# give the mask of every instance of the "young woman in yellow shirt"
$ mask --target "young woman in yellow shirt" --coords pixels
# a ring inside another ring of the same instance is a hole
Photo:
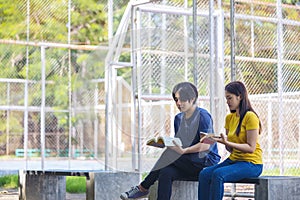
[[[226,135],[222,134],[220,139],[214,139],[218,142],[225,145],[226,149],[230,152],[230,156],[222,162],[216,165],[205,168],[200,172],[199,179],[199,183],[198,200],[222,200],[224,192],[224,183],[238,181],[245,178],[256,177],[260,176],[263,170],[262,153],[258,138],[261,131],[261,124],[258,116],[252,107],[248,97],[247,91],[243,83],[239,81],[234,81],[225,86],[225,96],[231,113],[226,116],[225,125]]]

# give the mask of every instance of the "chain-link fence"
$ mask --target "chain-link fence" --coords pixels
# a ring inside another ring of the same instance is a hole
[[[260,139],[264,152],[264,174],[285,174],[290,175],[297,174],[299,166],[297,159],[299,155],[299,100],[298,102],[300,71],[298,58],[300,52],[297,43],[299,28],[299,10],[297,6],[284,5],[280,3],[237,1],[235,5],[235,40],[234,69],[231,60],[231,54],[232,42],[231,38],[230,3],[225,1],[211,8],[207,2],[198,5],[197,13],[191,9],[191,5],[175,4],[171,2],[149,3],[141,5],[132,5],[133,12],[128,14],[127,29],[123,28],[121,33],[130,35],[132,41],[122,40],[122,44],[131,45],[133,57],[128,66],[132,67],[133,75],[136,80],[133,84],[133,89],[136,99],[137,115],[133,122],[138,126],[137,132],[126,133],[137,140],[132,141],[133,146],[125,144],[125,149],[139,153],[141,163],[133,162],[134,166],[138,166],[142,169],[148,169],[153,165],[153,161],[147,162],[149,155],[158,156],[161,151],[145,146],[147,139],[159,135],[173,135],[172,121],[177,111],[171,98],[171,89],[177,82],[187,80],[196,83],[200,93],[199,104],[210,111],[214,118],[216,132],[222,132],[227,107],[224,101],[224,84],[230,81],[233,69],[236,79],[245,82],[255,108],[261,118],[263,129]],[[116,62],[112,65],[106,65],[115,69],[121,66]],[[118,54],[111,55],[111,60],[117,60]],[[221,147],[222,156],[227,156]],[[195,29],[193,22],[197,24]]]
[[[103,106],[105,101],[104,88],[104,79],[100,76],[96,79],[95,74],[103,74],[104,69],[99,66],[99,55],[94,55],[89,51],[82,51],[79,46],[78,49],[71,49],[67,47],[59,47],[49,43],[45,43],[27,47],[34,53],[30,56],[28,67],[24,66],[19,66],[27,70],[28,78],[24,79],[15,77],[0,78],[2,95],[1,96],[1,121],[2,143],[1,154],[30,159],[43,156],[47,158],[99,158],[104,155],[104,148],[105,144],[99,139],[104,137],[105,107]],[[16,44],[1,44],[6,49],[16,49]],[[96,52],[105,55],[106,50],[97,50]],[[7,60],[14,60],[13,55],[11,55]],[[87,57],[89,60],[80,61],[83,57]],[[96,47],[91,50],[95,51]]]
[[[106,163],[109,167],[128,170],[137,168],[142,171],[148,171],[161,151],[144,145],[147,139],[159,134],[173,135],[173,119],[177,111],[171,97],[172,87],[180,81],[188,80],[195,83],[199,90],[199,105],[209,110],[213,115],[216,132],[222,132],[227,108],[224,99],[224,84],[230,81],[232,69],[231,53],[230,1],[218,1],[212,8],[207,1],[199,1],[195,12],[192,8],[193,4],[180,1],[172,2],[166,1],[156,2],[132,1],[124,11],[122,7],[127,3],[120,1],[114,2],[112,11],[104,4],[83,5],[76,1],[17,1],[11,9],[17,10],[16,14],[5,15],[6,30],[0,42],[1,55],[0,104],[1,114],[0,127],[1,155],[32,158],[41,156],[43,152],[46,159],[61,158],[89,158]],[[264,152],[265,174],[296,174],[299,168],[300,132],[299,104],[300,78],[300,48],[297,44],[300,32],[299,7],[259,1],[236,1],[235,8],[235,78],[246,83],[255,109],[259,114],[263,127],[263,131],[260,139]],[[93,46],[105,41],[105,35],[100,27],[109,25],[101,17],[108,10],[107,19],[112,20],[114,36],[106,46]]]
[[[299,37],[299,32],[300,28],[299,19],[295,15],[299,16],[300,11],[298,6],[289,6],[272,3],[240,1],[236,6],[236,77],[246,83],[253,103],[262,120],[263,130],[261,138],[261,142],[264,150],[264,174],[279,174],[296,175],[300,165],[296,161],[300,154],[299,109],[299,92],[300,66],[299,57],[300,49],[296,44]]]
[[[1,62],[0,88],[1,92],[0,103],[0,109],[1,155],[19,158],[26,158],[26,168],[69,168],[71,164],[66,162],[58,163],[57,160],[79,159],[94,159],[99,168],[103,168],[102,162],[105,152],[105,121],[104,60],[108,49],[107,45],[97,45],[108,39],[106,34],[101,32],[101,25],[106,21],[106,17],[93,18],[107,9],[105,2],[101,3],[91,2],[87,4],[83,4],[77,1],[43,1],[35,0],[27,1],[1,2],[1,40],[0,44],[1,54],[0,58]],[[47,163],[40,165],[33,161],[40,160],[54,161],[54,165]]]

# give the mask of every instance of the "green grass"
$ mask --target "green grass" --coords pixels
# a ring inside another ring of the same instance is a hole
[[[85,193],[86,191],[86,177],[79,177],[73,176],[69,176],[67,177],[66,178],[66,191],[69,193]]]
[[[0,177],[0,187],[8,189],[13,188],[18,188],[18,175],[8,175]]]
[[[69,193],[85,193],[86,191],[86,179],[85,177],[81,177],[69,176],[67,177],[66,178],[66,191]],[[10,189],[17,189],[18,187],[18,175],[7,175],[5,176],[1,176],[0,179],[0,186],[1,188]]]

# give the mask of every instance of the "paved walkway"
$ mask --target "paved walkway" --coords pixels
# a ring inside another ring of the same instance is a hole
[[[50,169],[66,169],[85,170],[104,170],[104,165],[102,162],[95,160],[58,160],[53,159],[49,160],[46,160],[43,167],[45,170]],[[16,171],[24,169],[33,170],[41,170],[42,168],[42,164],[41,160],[22,160],[16,159],[14,160],[0,160],[0,171],[11,171],[15,170]]]
[[[0,200],[18,200],[18,190],[16,189],[6,189],[0,188]]]
[[[44,164],[40,158],[31,158],[27,160],[23,159],[0,159],[0,172],[10,170],[8,171],[16,170],[16,171],[24,169],[31,170],[42,170],[40,169],[48,170],[55,169],[60,170],[64,169],[73,170],[105,170],[105,161],[101,159],[73,159],[63,158],[65,159],[59,158],[48,158],[44,160]],[[116,163],[117,167],[109,167],[120,171],[132,171],[132,162],[131,158],[118,158],[118,162]],[[150,171],[154,164],[157,159],[155,158],[144,158],[142,163],[141,170],[144,171]]]

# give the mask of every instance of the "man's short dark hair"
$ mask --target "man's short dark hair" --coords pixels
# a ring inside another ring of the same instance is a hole
[[[182,101],[189,101],[193,99],[194,99],[193,103],[194,105],[197,101],[198,96],[198,92],[196,86],[193,84],[189,82],[181,82],[174,86],[172,93],[172,96],[174,100],[176,100],[175,93],[179,92],[181,102]]]

